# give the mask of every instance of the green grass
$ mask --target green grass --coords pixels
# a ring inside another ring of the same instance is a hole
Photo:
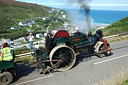
[[[34,37],[34,42],[36,42],[41,40],[43,39],[35,38]],[[22,45],[27,44],[30,42],[28,41],[24,42],[21,42]]]
[[[59,16],[55,17],[55,18],[54,20],[53,16],[54,17],[57,12],[56,10],[54,14],[49,13],[49,10],[53,9],[50,7],[42,6],[35,4],[30,4],[29,2],[29,4],[12,0],[1,0],[0,3],[0,10],[3,10],[1,11],[0,12],[0,24],[1,22],[0,29],[0,38],[9,39],[13,40],[23,36],[26,36],[30,33],[26,30],[29,29],[35,34],[36,33],[40,33],[41,28],[42,29],[44,30],[48,27],[49,23],[52,23],[50,27],[48,28],[51,30],[56,28],[57,29],[63,26],[63,23],[67,20],[61,20],[57,23],[53,23],[50,21],[54,21],[56,19],[60,19],[59,18]],[[31,28],[28,26],[23,27],[23,26],[19,29],[15,30],[9,29],[13,26],[18,26],[18,23],[22,21],[29,21],[27,20],[32,19],[36,21],[36,25],[35,23]],[[50,17],[49,19],[42,21],[39,19],[42,17]],[[5,1],[13,2],[13,4],[11,3],[7,3],[3,1]],[[64,12],[64,14],[68,14],[63,10],[60,10]]]
[[[14,51],[15,55],[26,53],[30,52],[30,49],[28,48],[15,48]]]
[[[108,36],[117,34],[124,33],[128,32],[128,17],[126,17],[122,19],[118,21],[117,21],[112,24],[108,26],[104,29],[102,30],[104,35],[104,36]]]
[[[21,42],[22,45],[27,44],[30,42],[28,41],[24,42]]]
[[[43,39],[35,38],[34,37],[34,42],[36,42],[41,40]]]
[[[128,79],[124,81],[120,84],[118,85],[128,85]]]
[[[15,64],[22,64],[23,62],[23,65],[25,61],[26,62],[32,63],[36,61],[36,57],[30,56],[26,57],[14,59],[16,60],[13,62],[18,62]],[[21,63],[18,63],[19,62]]]

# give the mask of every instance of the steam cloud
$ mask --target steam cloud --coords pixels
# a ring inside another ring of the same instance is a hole
[[[73,19],[75,24],[77,24],[79,27],[79,31],[86,33],[84,32],[91,32],[91,27],[93,27],[93,20],[90,16],[90,8],[89,3],[92,1],[88,0],[69,0],[67,4],[71,7],[71,6],[75,6],[77,11],[74,12],[76,13],[69,11],[71,12],[69,12],[71,16],[74,16],[71,18],[76,18],[74,19]],[[82,18],[82,23],[81,21]],[[83,13],[84,12],[86,13]]]

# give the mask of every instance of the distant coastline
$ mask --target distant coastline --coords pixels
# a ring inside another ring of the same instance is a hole
[[[94,23],[100,25],[108,25],[113,23],[123,18],[128,16],[128,11],[120,10],[122,11],[116,10],[90,10],[90,15],[93,20]],[[78,19],[74,19],[76,15],[75,16],[76,11],[78,11],[82,14],[84,15],[82,16],[86,15],[84,11],[81,9],[82,10],[74,9],[63,9],[66,11],[71,15],[74,20],[75,22],[75,20],[82,21],[83,19],[83,17],[82,17]]]

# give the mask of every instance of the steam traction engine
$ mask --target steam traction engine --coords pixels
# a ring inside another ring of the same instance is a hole
[[[81,32],[76,33],[72,36],[70,36],[68,32],[64,30],[62,30],[57,32],[52,40],[49,37],[49,40],[46,40],[46,51],[40,52],[42,51],[37,51],[36,54],[37,52],[39,66],[41,67],[41,73],[45,73],[51,70],[60,71],[64,71],[68,70],[73,67],[74,63],[75,65],[76,57],[76,53],[79,53],[83,51],[87,50],[89,54],[94,54],[100,57],[102,57],[110,55],[111,51],[110,44],[106,42],[108,41],[104,39],[102,39],[103,35],[101,30],[97,30],[95,35],[88,35],[80,33]]]

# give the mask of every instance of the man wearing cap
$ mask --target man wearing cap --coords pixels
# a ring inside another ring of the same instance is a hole
[[[48,32],[46,37],[45,38],[45,46],[48,53],[49,53],[50,49],[51,49],[52,43],[51,33],[49,32]]]
[[[1,48],[1,52],[0,55],[1,53],[0,57],[0,61],[9,61],[13,60],[13,54],[9,47],[8,43],[4,43],[3,46],[2,50]]]
[[[31,32],[30,35],[28,37],[30,45],[30,51],[32,51],[33,43],[34,37]]]

